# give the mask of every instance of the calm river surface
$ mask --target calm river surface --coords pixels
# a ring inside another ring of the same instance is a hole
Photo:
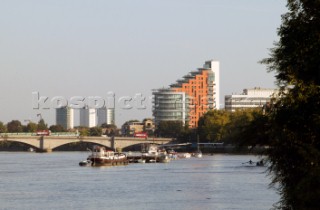
[[[195,158],[176,160],[169,163],[131,164],[127,166],[107,167],[81,167],[77,164],[86,158],[89,153],[85,152],[24,153],[8,152],[0,152],[0,210],[10,210],[19,209],[23,210],[40,209],[88,209],[92,210],[99,209],[133,209],[137,210],[166,209],[200,210],[211,209],[240,209],[249,210],[270,209],[273,203],[277,202],[279,198],[275,190],[267,188],[271,178],[266,175],[264,167],[254,167],[244,166],[243,162],[250,160],[256,161],[258,157],[246,155],[223,155],[205,156],[199,160]]]

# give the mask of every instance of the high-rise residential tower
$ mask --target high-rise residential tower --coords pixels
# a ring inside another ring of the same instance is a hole
[[[107,111],[106,107],[102,107],[102,108],[97,109],[97,125],[100,126],[103,124],[107,124]]]
[[[114,108],[109,108],[103,107],[98,109],[97,110],[97,125],[100,126],[103,124],[109,124],[107,125],[113,124],[114,126],[115,122],[115,115]]]
[[[60,125],[64,127],[64,129],[73,129],[74,127],[74,110],[72,108],[68,107],[64,107],[60,108],[57,108],[56,111],[56,125]]]
[[[91,108],[85,107],[87,108],[80,109],[80,126],[82,126],[89,127],[89,128],[97,126],[97,110],[93,108]]]
[[[115,125],[115,108],[108,108],[106,109],[107,113],[107,119],[106,123],[109,124]]]
[[[218,109],[220,104],[219,98],[220,86],[219,82],[220,78],[219,69],[219,61],[209,60],[211,61],[206,61],[203,67],[191,72],[183,77],[183,79],[179,79],[176,83],[170,85],[170,88],[166,89],[166,94],[161,94],[161,89],[157,90],[153,92],[154,98],[154,104],[153,111],[155,119],[156,124],[161,121],[172,120],[174,119],[172,118],[163,119],[163,115],[161,103],[166,104],[171,98],[178,97],[173,94],[184,93],[185,95],[185,101],[181,104],[186,104],[186,108],[182,111],[185,113],[180,116],[185,116],[185,121],[189,123],[189,127],[193,128],[198,126],[198,121],[201,116],[209,110]],[[171,111],[170,115],[181,113],[180,106],[179,108],[175,106],[176,102],[174,103],[170,102],[171,106]],[[158,99],[160,94],[162,102],[160,103]],[[167,111],[166,115],[170,114]],[[184,118],[178,119],[183,120]]]

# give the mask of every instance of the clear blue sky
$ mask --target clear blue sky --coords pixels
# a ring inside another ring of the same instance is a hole
[[[285,1],[273,0],[264,1],[248,0],[79,0],[0,0],[0,70],[1,74],[0,121],[7,122],[13,119],[38,121],[36,114],[41,113],[47,124],[55,124],[55,110],[32,110],[32,92],[37,91],[44,96],[63,96],[68,99],[72,96],[107,96],[108,91],[114,91],[117,97],[126,96],[134,96],[137,92],[149,97],[152,89],[165,87],[179,79],[190,71],[202,66],[205,60],[211,59],[220,60],[221,90],[221,102],[224,102],[224,94],[241,93],[243,89],[258,86],[268,88],[275,87],[273,73],[267,73],[265,67],[257,62],[268,56],[269,50],[278,39],[276,32],[281,22],[281,14],[286,12]],[[146,110],[133,109],[129,110],[117,110],[116,119],[118,125],[129,119],[141,119],[152,116],[150,101]]]

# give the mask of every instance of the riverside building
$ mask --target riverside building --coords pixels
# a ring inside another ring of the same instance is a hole
[[[248,89],[244,89],[242,94],[238,94],[226,95],[225,98],[225,110],[235,112],[233,111],[239,110],[262,107],[266,105],[268,103],[270,103],[272,96],[278,93],[278,89],[263,88],[259,87],[255,87],[255,88]]]
[[[210,110],[219,109],[219,86],[220,88],[219,82],[220,78],[219,73],[219,61],[209,60],[211,61],[206,61],[203,67],[191,72],[183,77],[183,79],[179,79],[176,83],[172,84],[167,88],[158,89],[153,91],[154,98],[153,113],[156,125],[161,121],[181,121],[185,124],[188,123],[189,127],[193,128],[197,127],[199,118],[205,113]]]
[[[61,108],[57,108],[56,111],[56,125],[60,125],[65,129],[73,129],[74,127],[74,110],[72,108],[68,107],[63,107]]]
[[[189,99],[186,94],[185,92],[176,92],[174,91],[170,88],[161,88],[163,89],[158,89],[153,91],[154,98],[153,113],[153,114],[155,118],[155,125],[159,124],[159,122],[164,121],[182,121],[183,125],[184,124],[188,121],[188,117]]]

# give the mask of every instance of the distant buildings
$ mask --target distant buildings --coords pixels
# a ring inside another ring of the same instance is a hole
[[[240,109],[244,109],[261,107],[261,108],[271,100],[272,95],[277,93],[279,91],[276,89],[272,89],[256,87],[255,88],[249,89],[244,89],[242,94],[230,95],[226,95],[225,98],[225,110],[230,111],[235,111]]]
[[[152,119],[147,118],[142,121],[143,122],[137,121],[128,121],[123,124],[121,128],[121,132],[123,136],[132,136],[136,133],[143,132],[145,132],[149,134],[153,134],[155,127],[154,123]]]
[[[102,107],[104,108],[97,109],[97,125],[100,126],[103,124],[115,124],[115,115],[114,108],[110,108]]]
[[[60,108],[56,109],[56,125],[60,125],[63,126],[64,129],[73,129],[74,125],[74,110],[69,107],[62,107],[64,108]]]
[[[198,68],[196,71],[192,71],[181,79],[177,80],[177,82],[170,85],[170,88],[157,89],[153,91],[154,99],[153,114],[155,118],[155,123],[157,124],[162,121],[174,121],[178,120],[183,122],[183,124],[188,123],[189,127],[193,128],[198,126],[198,121],[201,116],[209,110],[218,109],[220,104],[219,97],[219,86],[220,86],[219,82],[220,78],[219,73],[219,62],[211,60],[210,61],[206,61],[202,68]]]
[[[108,124],[116,125],[115,124],[115,109],[113,108],[107,108],[107,119],[105,123]]]
[[[114,108],[106,108],[94,109],[86,107],[87,108],[79,109],[79,124],[80,126],[89,127],[93,127],[100,126],[103,124],[114,125],[115,123],[115,112]],[[56,109],[56,125],[60,125],[64,127],[66,130],[75,128],[74,127],[74,109],[73,109],[69,107],[62,107],[64,108],[60,108]]]
[[[97,125],[97,110],[95,109],[90,108],[86,107],[87,108],[80,109],[80,126],[89,127],[89,128],[98,126]]]

